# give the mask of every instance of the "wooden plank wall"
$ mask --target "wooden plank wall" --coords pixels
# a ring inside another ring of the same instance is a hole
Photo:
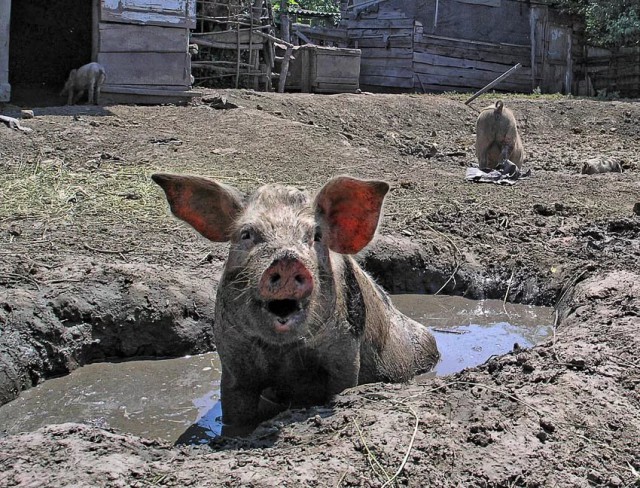
[[[480,89],[518,63],[522,64],[521,68],[497,86],[497,91],[531,92],[531,75],[530,46],[504,44],[450,38],[442,36],[417,34],[414,46],[413,68],[416,76],[415,87],[416,91],[470,91]]]
[[[421,25],[416,30],[414,49],[414,68],[416,75],[415,90],[440,91],[474,91],[481,88],[518,63],[522,65],[520,69],[494,88],[500,91],[531,92],[531,53],[529,21],[529,6],[520,2],[511,0],[469,2],[462,0],[439,1],[437,12],[435,0],[427,0],[414,12]]]
[[[362,10],[356,15],[348,11],[342,24],[346,28],[351,47],[361,49],[360,84],[364,89],[376,89],[412,91],[414,87],[413,54],[414,19],[406,14],[404,9],[391,2],[380,2],[368,10]]]
[[[418,2],[408,2],[404,0],[355,0],[342,5],[347,8],[341,26],[346,29],[350,47],[357,47],[362,50],[361,85],[366,88],[395,89],[409,91],[472,91],[481,88],[518,63],[523,67],[498,85],[495,90],[529,93],[546,81],[553,87],[571,85],[573,61],[565,59],[552,60],[552,69],[542,70],[552,56],[547,56],[548,36],[551,29],[546,27],[571,26],[573,21],[565,18],[547,17],[547,6],[540,6],[544,11],[544,21],[533,29],[530,23],[532,4],[527,0],[439,0],[436,15],[436,0],[422,0]],[[569,27],[567,31],[571,37],[562,53],[579,52],[580,41],[574,42],[575,32]],[[532,34],[539,38],[539,48],[532,57]]]
[[[522,34],[520,26],[493,26],[486,21],[488,14],[495,14],[500,18],[506,13],[494,5],[504,5],[507,0],[497,2],[491,1],[484,5],[471,4],[460,1],[440,2],[437,24],[433,25],[433,16],[435,12],[435,0],[422,1],[419,10],[414,2],[405,2],[398,0],[388,0],[372,4],[367,8],[355,7],[360,13],[348,15],[342,25],[347,29],[352,46],[362,49],[361,74],[360,82],[363,87],[390,88],[409,91],[469,91],[481,88],[517,63],[521,63],[523,67],[499,86],[499,90],[525,92],[531,92],[531,62],[529,38],[528,13],[522,12],[522,18],[526,18],[526,32]],[[481,25],[487,31],[484,37],[467,30],[469,23]],[[425,21],[430,18],[430,24],[426,27],[415,19]],[[519,6],[514,11],[521,15]],[[366,7],[367,2],[358,2]]]
[[[588,47],[586,57],[586,71],[596,92],[604,90],[608,93],[617,92],[622,97],[640,97],[640,47],[620,48],[616,50]]]
[[[529,20],[530,2],[518,0],[501,0],[497,2],[466,2],[462,0],[439,0],[436,16],[436,0],[422,0],[418,2],[405,2],[401,0],[388,0],[398,4],[406,4],[406,9],[411,9],[416,20],[422,24],[424,33],[449,37],[459,39],[481,41],[499,44],[503,43],[521,45],[530,45],[530,35]]]
[[[188,52],[188,29],[179,27],[169,27],[146,25],[101,22],[99,26],[100,34],[100,46],[97,61],[105,67],[107,74],[106,88],[113,85],[130,87],[143,85],[152,89],[185,90],[190,88],[190,58]]]

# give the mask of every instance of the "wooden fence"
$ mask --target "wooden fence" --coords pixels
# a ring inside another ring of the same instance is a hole
[[[582,62],[582,72],[577,75],[578,80],[583,80],[587,82],[582,94],[596,94],[600,92],[611,94],[615,92],[624,97],[640,97],[640,47],[625,47],[613,50],[591,47],[586,48],[586,54]],[[589,86],[592,86],[595,93],[587,93]]]

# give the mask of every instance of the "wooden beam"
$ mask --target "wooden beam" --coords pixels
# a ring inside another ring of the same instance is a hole
[[[287,47],[292,47],[293,49],[294,45],[290,43],[276,37],[269,34],[258,31],[253,32],[263,38],[270,40],[275,43],[279,43]]]
[[[238,45],[237,41],[225,42],[213,41],[197,38],[192,38],[191,41],[194,44],[201,46],[216,48],[221,49],[232,49],[249,50],[250,48],[254,50],[259,50],[263,48],[264,41],[255,41],[251,44],[240,44]]]
[[[494,86],[504,79],[508,77],[521,67],[521,63],[519,63],[513,67],[477,92],[464,103],[467,105],[476,98],[487,91]]]
[[[310,45],[315,45],[315,43],[313,42],[306,36],[301,32],[296,29],[297,30],[294,30],[295,35],[297,35],[301,40]]]

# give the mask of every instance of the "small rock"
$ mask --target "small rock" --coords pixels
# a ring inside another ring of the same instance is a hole
[[[555,215],[556,212],[555,209],[543,204],[534,204],[533,208],[534,212],[540,215],[545,216],[550,216]]]
[[[584,370],[586,366],[586,362],[584,358],[578,357],[574,357],[576,358],[572,358],[568,363],[568,366],[576,370]]]
[[[587,475],[587,479],[592,482],[596,484],[600,484],[603,482],[603,478],[601,474],[595,470],[590,470],[588,474]]]
[[[633,213],[637,215],[640,215],[640,202],[636,202],[634,205],[633,209]]]
[[[416,186],[415,182],[406,180],[399,182],[399,186],[404,189],[414,189],[417,187]]]
[[[623,485],[623,483],[621,479],[617,476],[613,475],[609,480],[609,486],[614,487],[618,487]]]
[[[546,442],[546,441],[548,438],[548,434],[544,431],[542,430],[537,433],[536,436],[541,442]]]
[[[31,119],[35,117],[33,110],[21,110],[21,118],[24,119]]]
[[[539,422],[540,425],[544,430],[545,431],[549,433],[553,433],[555,431],[555,427],[551,421],[547,419],[542,418]]]
[[[215,109],[232,109],[239,108],[239,105],[229,101],[226,97],[224,97],[217,95],[202,97],[202,102],[207,104],[211,107]]]
[[[256,109],[260,111],[264,110],[263,106],[261,104],[257,104]]]
[[[578,127],[574,127],[573,126],[572,131],[574,134],[578,134],[582,133],[582,129]]]

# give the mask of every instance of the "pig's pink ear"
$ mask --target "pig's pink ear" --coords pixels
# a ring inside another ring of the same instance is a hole
[[[194,176],[184,176],[168,174],[153,174],[152,178],[164,191],[174,215],[188,223],[205,237],[213,241],[222,242],[229,240],[229,229],[243,208],[242,199],[240,195],[235,189],[208,179]]]
[[[365,247],[373,238],[380,218],[382,205],[385,196],[389,189],[389,185],[385,182],[379,181],[368,181],[343,176],[334,178],[325,184],[318,194],[315,201],[316,212],[323,224],[324,239],[330,249],[341,254],[355,254]]]

